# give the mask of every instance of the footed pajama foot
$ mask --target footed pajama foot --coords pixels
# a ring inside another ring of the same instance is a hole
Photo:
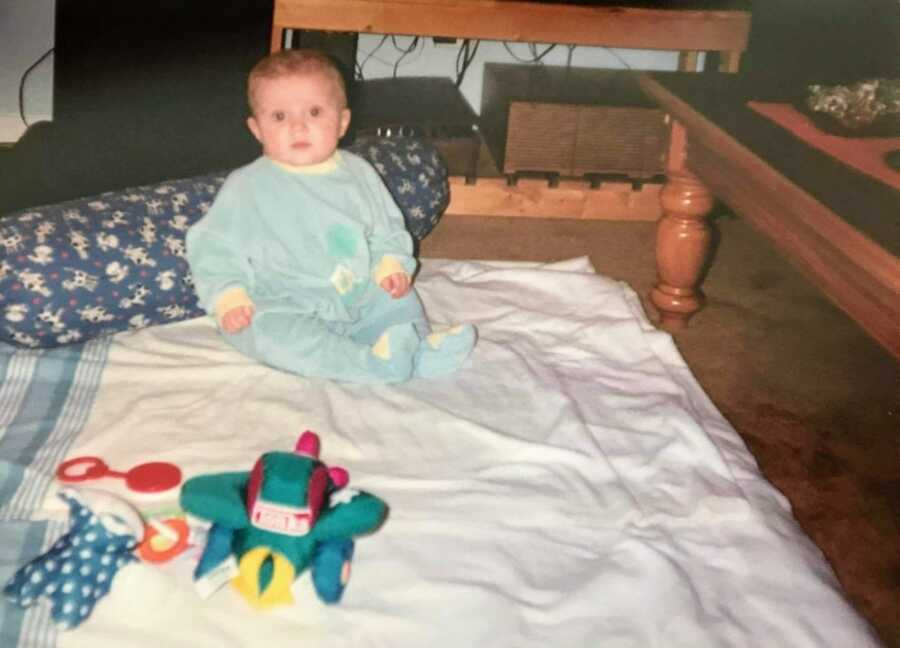
[[[474,326],[470,324],[461,324],[445,330],[432,333],[423,340],[416,355],[414,372],[416,376],[426,378],[434,377],[450,373],[458,369],[470,354],[476,342],[476,331]]]
[[[403,382],[412,378],[415,356],[420,344],[420,339],[412,323],[394,325],[387,328],[378,340],[372,347],[370,361],[372,372],[387,383]]]

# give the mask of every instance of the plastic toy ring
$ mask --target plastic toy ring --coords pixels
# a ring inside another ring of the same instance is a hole
[[[168,561],[181,553],[188,547],[190,532],[187,522],[182,518],[170,518],[164,520],[151,522],[146,525],[144,539],[138,546],[138,554],[143,561],[154,563],[160,563]]]

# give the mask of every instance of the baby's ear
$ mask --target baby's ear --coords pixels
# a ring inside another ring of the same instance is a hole
[[[261,134],[259,124],[253,115],[247,118],[247,126],[254,136],[259,142],[262,142]]]
[[[343,137],[345,135],[350,123],[351,116],[351,112],[349,108],[344,108],[341,110],[340,121],[340,137]]]

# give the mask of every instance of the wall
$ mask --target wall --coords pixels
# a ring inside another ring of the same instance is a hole
[[[55,0],[0,0],[0,142],[10,142],[18,139],[26,127],[19,114],[19,86],[21,77],[29,67],[54,45],[54,16]],[[52,112],[52,81],[53,59],[52,54],[30,73],[24,93],[24,112],[29,123],[51,118]]]

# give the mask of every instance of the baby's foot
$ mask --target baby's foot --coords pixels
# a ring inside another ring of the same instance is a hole
[[[389,383],[408,381],[412,376],[414,359],[420,344],[420,339],[412,323],[394,325],[387,328],[371,348],[370,365],[374,374],[380,379]]]
[[[434,377],[450,373],[458,369],[469,355],[474,347],[476,339],[476,331],[474,326],[470,324],[463,324],[441,331],[432,333],[423,340],[416,355],[414,372],[416,376],[427,378]]]

